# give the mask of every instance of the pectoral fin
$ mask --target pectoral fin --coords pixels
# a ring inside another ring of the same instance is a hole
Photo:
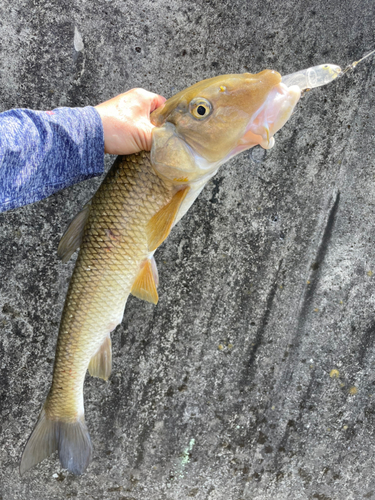
[[[190,188],[188,186],[176,192],[170,202],[151,218],[147,225],[148,246],[149,252],[153,251],[166,239],[170,232],[179,209],[186,195]]]
[[[151,260],[147,259],[143,265],[135,281],[131,290],[131,293],[138,298],[152,303],[157,305],[158,299],[158,295],[156,287],[158,282],[156,263],[152,257],[153,263]]]
[[[71,222],[67,229],[62,237],[58,247],[57,253],[59,258],[65,263],[69,260],[72,255],[80,246],[82,242],[83,233],[85,225],[87,221],[90,212],[91,200],[76,216]]]
[[[91,376],[101,378],[107,381],[111,373],[112,365],[112,358],[111,339],[109,334],[105,339],[97,353],[91,358],[88,368],[88,370]]]

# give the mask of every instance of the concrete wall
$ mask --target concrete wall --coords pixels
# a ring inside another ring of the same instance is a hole
[[[65,266],[56,259],[57,244],[67,223],[97,189],[100,179],[85,182],[39,203],[0,216],[0,431],[0,500],[45,500],[65,498],[131,500],[262,500],[305,499],[336,500],[375,498],[375,368],[374,147],[374,59],[369,59],[350,75],[326,87],[308,93],[285,128],[276,135],[276,146],[259,165],[251,162],[245,153],[222,168],[156,255],[161,279],[159,303],[156,307],[133,298],[129,301],[123,322],[113,335],[114,369],[108,384],[88,377],[85,387],[86,416],[94,447],[94,459],[85,476],[75,477],[62,470],[56,457],[48,459],[20,479],[18,468],[20,456],[49,388],[59,321],[74,260]],[[90,0],[3,0],[0,9],[0,108],[25,107],[44,109],[94,104],[138,85],[167,96],[199,80],[223,73],[276,69],[283,74],[325,62],[346,65],[375,48],[373,0],[250,1]]]

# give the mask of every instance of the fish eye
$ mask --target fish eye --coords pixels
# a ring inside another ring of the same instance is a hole
[[[203,98],[198,97],[193,99],[192,100],[189,105],[189,110],[193,117],[197,119],[201,119],[205,118],[211,113],[212,109],[211,103],[207,100]]]

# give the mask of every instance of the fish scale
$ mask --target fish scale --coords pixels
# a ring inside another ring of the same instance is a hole
[[[143,152],[139,154],[123,157],[115,163],[92,200],[92,204],[81,247],[67,295],[60,328],[52,386],[44,408],[48,417],[62,419],[68,422],[76,420],[82,405],[82,391],[85,375],[89,361],[98,350],[106,337],[121,320],[126,301],[139,270],[140,265],[148,256],[146,225],[154,214],[170,201],[172,195],[171,186],[155,174],[151,166],[148,153]],[[116,227],[116,235],[112,230]]]
[[[109,334],[121,321],[128,296],[144,262],[153,254],[148,249],[147,225],[154,215],[170,202],[175,191],[171,183],[160,178],[151,167],[149,152],[142,153],[117,158],[91,202],[87,220],[83,218],[84,230],[79,253],[67,294],[60,326],[51,388],[35,428],[24,450],[20,468],[21,474],[58,448],[61,464],[76,474],[82,473],[91,459],[92,449],[90,438],[84,419],[83,384],[90,361],[104,348],[104,356],[111,357]],[[96,373],[94,368],[92,375],[108,378],[100,372]]]

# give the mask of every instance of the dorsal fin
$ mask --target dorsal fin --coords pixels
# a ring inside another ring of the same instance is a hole
[[[158,295],[156,287],[157,277],[157,273],[155,260],[153,263],[148,258],[142,266],[140,271],[135,281],[132,286],[131,293],[138,298],[152,303],[157,305],[158,299]],[[156,269],[156,275],[154,274]]]
[[[84,207],[75,217],[71,222],[62,237],[57,250],[58,257],[65,263],[69,260],[72,255],[80,246],[82,242],[83,232],[90,211],[91,201],[84,206]]]
[[[178,191],[177,191],[170,202],[151,218],[147,225],[148,248],[150,252],[153,251],[166,239],[170,232],[179,209],[186,195],[190,188],[188,186]]]

